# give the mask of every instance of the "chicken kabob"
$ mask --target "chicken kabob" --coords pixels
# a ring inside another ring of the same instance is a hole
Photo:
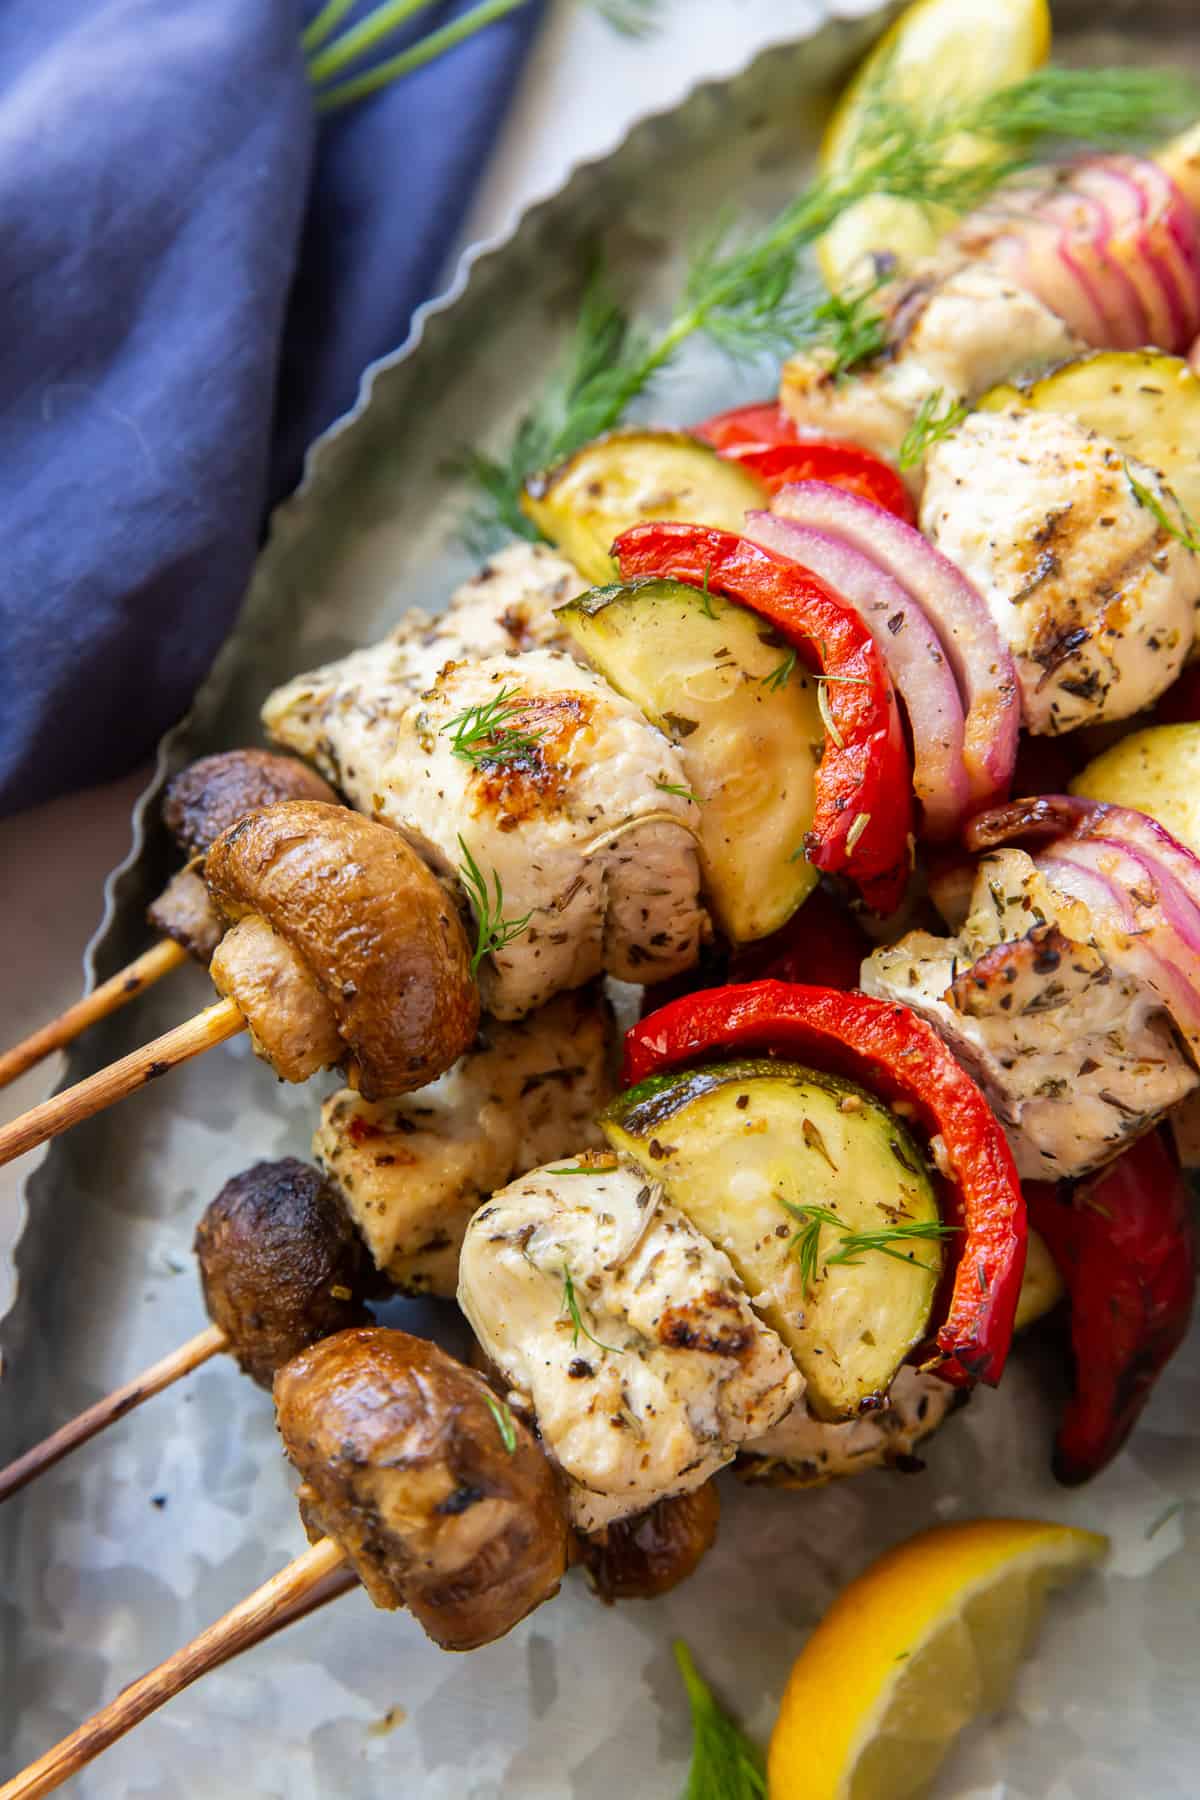
[[[227,1182],[204,1210],[194,1238],[209,1327],[70,1421],[0,1471],[0,1502],[150,1397],[220,1352],[229,1350],[244,1372],[269,1390],[276,1369],[309,1342],[367,1318],[363,1302],[393,1293],[455,1297],[458,1255],[467,1220],[481,1199],[515,1175],[584,1145],[604,1142],[593,1118],[613,1093],[613,1020],[604,995],[595,987],[565,995],[522,1022],[484,1021],[472,1046],[442,1078],[405,1098],[372,1103],[348,1088],[327,1099],[313,1145],[324,1174],[292,1158],[256,1164]]]
[[[566,1565],[569,1528],[592,1534],[697,1489],[805,1401],[818,1418],[852,1418],[883,1399],[903,1363],[915,1358],[918,1379],[945,1392],[999,1379],[1011,1340],[1024,1253],[1024,1205],[1005,1137],[976,1086],[928,1025],[904,1009],[863,996],[766,981],[685,998],[642,1022],[627,1038],[626,1077],[635,1084],[601,1115],[612,1148],[541,1168],[500,1189],[470,1220],[460,1261],[459,1300],[507,1392],[404,1333],[373,1329],[345,1331],[311,1346],[277,1373],[274,1389],[284,1447],[300,1472],[302,1517],[315,1544],[286,1571],[0,1792],[26,1796],[46,1793],[347,1558],[377,1605],[408,1605],[437,1643],[461,1650],[495,1639],[557,1590]]]
[[[336,804],[337,796],[322,778],[300,761],[258,749],[245,749],[200,758],[170,780],[163,797],[162,821],[186,859],[148,911],[148,920],[162,935],[160,941],[59,1016],[0,1056],[0,1088],[7,1085],[55,1051],[66,1047],[96,1022],[122,1008],[192,956],[206,967],[223,930],[197,867],[213,841],[247,812],[285,799],[314,799]]]

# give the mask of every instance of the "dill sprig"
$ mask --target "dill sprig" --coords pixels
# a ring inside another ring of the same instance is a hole
[[[853,371],[880,354],[886,348],[888,335],[887,320],[870,304],[884,283],[877,279],[854,291],[832,294],[812,311],[805,339],[825,347],[831,356],[828,372],[837,383],[845,380]]]
[[[696,804],[700,803],[697,795],[684,785],[665,781],[659,780],[654,783],[657,790],[678,797]]]
[[[1158,525],[1170,536],[1190,551],[1200,553],[1200,538],[1195,525],[1176,495],[1176,501],[1184,521],[1183,526],[1173,520],[1167,512],[1159,496],[1151,489],[1135,477],[1127,459],[1123,465],[1127,481],[1136,503],[1150,512]]]
[[[901,472],[909,471],[923,460],[931,446],[952,432],[967,415],[969,409],[964,401],[947,401],[943,411],[937,411],[943,400],[943,390],[938,386],[925,398],[902,440],[897,459]]]
[[[906,1221],[871,1232],[854,1232],[835,1211],[814,1203],[796,1203],[777,1195],[780,1204],[801,1225],[790,1242],[799,1264],[802,1287],[807,1291],[816,1281],[819,1267],[857,1266],[865,1252],[875,1251],[930,1273],[937,1272],[895,1246],[901,1242],[941,1241],[959,1228],[932,1221]],[[831,1254],[821,1255],[820,1244],[822,1228],[836,1229],[841,1233],[840,1246]]]
[[[502,884],[498,871],[492,870],[493,891],[489,893],[488,883],[460,833],[457,839],[464,859],[459,871],[460,877],[470,897],[477,919],[477,941],[470,963],[471,976],[475,976],[484,957],[506,947],[526,930],[532,917],[532,910],[520,919],[505,919],[503,915],[504,898]]]
[[[762,684],[771,692],[780,692],[785,688],[795,668],[797,660],[797,651],[791,648],[777,666],[761,679]]]
[[[595,1337],[583,1321],[571,1273],[564,1262],[561,1271],[563,1290],[563,1305],[561,1311],[570,1318],[572,1330],[572,1347],[577,1348],[581,1334],[603,1351],[618,1355],[625,1354],[619,1348],[605,1344]]]
[[[761,1752],[717,1705],[714,1695],[697,1670],[687,1644],[677,1639],[672,1647],[687,1692],[691,1713],[693,1734],[692,1755],[684,1800],[759,1800],[766,1795],[765,1765]]]
[[[510,1455],[515,1453],[518,1441],[515,1421],[507,1403],[499,1400],[489,1393],[485,1393],[484,1400],[496,1423],[505,1450]]]
[[[515,730],[509,722],[526,710],[526,701],[516,698],[520,690],[505,686],[491,701],[471,706],[445,723],[440,729],[441,734],[453,732],[451,750],[454,755],[478,768],[501,766],[533,751],[542,740],[543,734]]]
[[[936,208],[967,211],[1039,153],[1078,139],[1105,145],[1133,141],[1200,112],[1196,85],[1177,73],[1118,68],[1082,70],[1048,68],[985,97],[948,102],[937,108],[896,98],[882,68],[864,110],[854,164],[819,178],[756,235],[740,240],[724,222],[694,249],[678,308],[655,335],[636,329],[599,270],[589,282],[568,356],[544,399],[522,420],[506,450],[496,456],[470,451],[457,463],[484,495],[485,510],[474,517],[473,542],[480,547],[493,540],[497,525],[531,539],[538,535],[518,504],[525,480],[621,422],[632,402],[644,395],[689,340],[701,332],[738,358],[785,351],[796,342],[813,313],[797,296],[802,252],[851,206],[877,192]],[[967,136],[980,147],[978,160],[965,160],[959,152]]]

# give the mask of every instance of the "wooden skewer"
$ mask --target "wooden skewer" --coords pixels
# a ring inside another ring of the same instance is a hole
[[[67,1454],[142,1403],[229,1346],[226,1333],[215,1325],[208,1327],[134,1378],[78,1415],[0,1471],[0,1503],[12,1496],[38,1475],[53,1466]]]
[[[343,1552],[330,1538],[318,1541],[181,1650],[124,1690],[117,1698],[0,1789],[0,1800],[35,1800],[53,1791],[141,1721],[202,1675],[298,1616],[304,1601],[319,1604],[313,1594],[343,1563]]]
[[[8,1085],[43,1059],[72,1042],[94,1023],[119,1010],[164,976],[189,959],[188,952],[173,940],[165,938],[69,1008],[58,1017],[0,1055],[0,1089]]]
[[[234,1036],[246,1028],[245,1019],[234,1001],[222,1000],[139,1049],[30,1110],[0,1130],[0,1166],[7,1163],[111,1105],[189,1059]]]

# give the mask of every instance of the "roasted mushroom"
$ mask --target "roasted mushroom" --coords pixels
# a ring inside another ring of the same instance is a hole
[[[462,922],[444,887],[398,834],[346,808],[295,800],[250,813],[218,838],[207,853],[205,873],[210,895],[230,926],[212,960],[213,983],[244,1012],[255,1048],[285,1080],[301,1081],[324,1067],[344,1065],[349,1084],[371,1099],[413,1091],[442,1073],[469,1047],[478,1023],[478,1001]]]
[[[313,770],[295,758],[257,749],[228,751],[199,759],[183,769],[167,784],[162,805],[162,818],[190,865],[207,851],[212,842],[247,812],[288,799],[308,799],[336,803],[335,791]],[[177,872],[147,911],[149,923],[172,940],[207,964],[221,937],[222,924],[197,868],[188,865]]]
[[[533,1435],[494,1395],[484,1378],[430,1344],[403,1332],[378,1327],[345,1331],[305,1350],[274,1378],[278,1423],[288,1455],[302,1477],[300,1507],[309,1537],[330,1536],[342,1548],[376,1606],[409,1609],[434,1641],[448,1650],[469,1650],[502,1636],[558,1588],[567,1563],[567,1529],[563,1503],[552,1468]]]
[[[716,1539],[720,1515],[720,1501],[716,1482],[710,1481],[694,1491],[659,1500],[644,1513],[615,1522],[593,1534],[576,1534],[576,1551],[596,1595],[607,1603],[625,1599],[652,1598],[667,1592],[692,1575]]]
[[[209,1317],[228,1335],[228,1347],[246,1374],[269,1390],[277,1369],[312,1343],[369,1319],[363,1300],[378,1284],[370,1257],[332,1189],[315,1169],[291,1157],[273,1162],[259,1162],[227,1182],[203,1213],[194,1240]]]

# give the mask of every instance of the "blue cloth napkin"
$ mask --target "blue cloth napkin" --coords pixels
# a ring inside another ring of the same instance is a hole
[[[316,125],[298,39],[314,0],[4,0],[0,21],[0,811],[9,812],[127,771],[185,709],[239,610],[268,506],[296,481],[307,443],[353,401],[363,367],[403,341],[414,306],[429,295],[467,206],[538,18],[536,5],[520,10],[399,83]],[[458,0],[423,13],[408,40],[468,8]]]

